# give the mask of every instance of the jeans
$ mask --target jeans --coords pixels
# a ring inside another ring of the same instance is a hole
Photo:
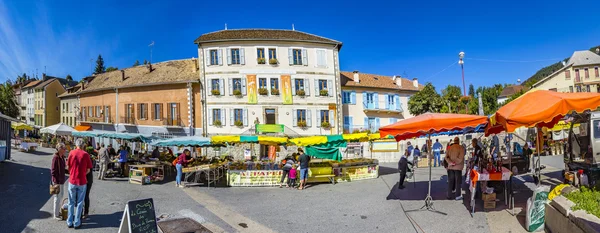
[[[434,154],[434,167],[441,166],[441,158],[440,151],[435,151]]]
[[[60,210],[62,206],[63,193],[65,192],[64,188],[64,184],[61,184],[59,187],[59,192],[60,193],[52,195],[54,196],[54,217],[60,217]]]
[[[301,168],[300,171],[300,180],[306,180],[308,176],[308,168]]]
[[[74,185],[69,182],[68,191],[69,199],[68,212],[67,225],[70,226],[79,227],[81,224],[81,218],[84,202],[86,190],[86,185]]]
[[[283,184],[285,180],[285,179],[288,175],[289,174],[289,170],[284,170],[286,169],[282,170],[282,175],[280,183]]]
[[[85,199],[84,204],[84,215],[88,216],[87,215],[89,214],[90,204],[90,197],[89,199],[91,189],[92,187],[92,183],[88,183],[86,186]]]
[[[99,167],[100,166],[99,172],[99,176],[98,178],[99,180],[103,180],[105,177],[107,171],[108,163],[109,162],[100,161]]]
[[[462,171],[460,170],[447,170],[448,176],[448,186],[447,195],[449,198],[453,198],[461,196],[461,189],[462,181],[461,183],[462,177]],[[453,189],[455,191],[454,196],[452,193]]]
[[[293,188],[295,185],[296,179],[294,178],[289,178],[288,181],[288,186]]]
[[[181,184],[182,174],[182,164],[176,164],[177,175],[176,176],[176,184],[179,185]]]

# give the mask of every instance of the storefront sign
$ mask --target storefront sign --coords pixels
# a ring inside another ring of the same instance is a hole
[[[279,184],[282,174],[282,170],[230,170],[227,174],[228,185],[233,187],[238,186],[275,186]]]
[[[398,152],[399,150],[399,146],[397,141],[393,139],[385,139],[383,140],[376,140],[372,142],[372,146],[371,150],[374,152]]]
[[[364,166],[342,167],[342,172],[341,177],[338,178],[339,181],[353,181],[358,180],[373,179],[378,178],[378,165],[366,165]]]
[[[256,104],[257,102],[257,88],[256,75],[247,75],[247,83],[248,103],[251,104]]]
[[[259,133],[283,133],[284,131],[284,125],[280,124],[256,124],[256,132]]]
[[[289,105],[293,104],[292,94],[291,85],[291,76],[289,75],[281,75],[281,86],[282,90],[281,93],[283,100],[283,104],[285,105]]]

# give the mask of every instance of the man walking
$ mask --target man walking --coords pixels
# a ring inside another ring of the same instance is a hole
[[[67,227],[79,229],[81,225],[81,218],[85,196],[87,183],[86,175],[91,171],[92,167],[90,155],[82,149],[84,143],[82,139],[78,139],[75,141],[76,149],[70,152],[67,164],[70,175],[69,180],[68,196],[69,196]]]
[[[458,137],[454,137],[454,143],[450,147],[445,158],[445,159],[448,164],[447,172],[448,174],[448,181],[447,199],[463,200],[461,191],[462,179],[462,172],[464,165],[464,151],[461,145]]]
[[[107,149],[104,145],[104,143],[98,153],[99,159],[99,167],[100,167],[99,171],[99,175],[98,179],[103,181],[106,175],[107,169],[110,159],[110,151],[112,148],[110,144]]]
[[[399,184],[398,185],[398,189],[403,189],[406,187],[403,185],[406,178],[406,175],[408,167],[408,161],[407,159],[410,153],[407,149],[403,155],[401,157],[398,164],[398,168],[400,176]]]
[[[298,189],[301,190],[305,188],[306,182],[308,176],[308,172],[309,166],[310,156],[304,153],[303,149],[299,148],[298,151],[299,155],[300,154],[299,158],[300,168],[300,185]]]
[[[439,139],[436,139],[436,141],[433,146],[434,158],[434,167],[441,166],[441,160],[440,153],[441,155],[441,150],[443,146],[439,141]]]

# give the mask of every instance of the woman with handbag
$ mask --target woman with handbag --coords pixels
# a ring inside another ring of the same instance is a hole
[[[65,192],[64,188],[64,184],[66,179],[65,172],[65,157],[66,147],[64,143],[58,143],[56,147],[57,152],[55,152],[52,160],[51,175],[50,194],[54,195],[54,208],[53,210],[54,214],[54,218],[58,220],[62,220],[60,213],[60,209],[62,204],[63,193]]]

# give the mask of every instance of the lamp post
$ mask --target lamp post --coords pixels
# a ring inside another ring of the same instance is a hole
[[[462,74],[463,90],[463,96],[467,97],[466,96],[466,88],[464,78],[464,62],[463,60],[465,53],[461,51],[459,54],[459,62],[458,62],[461,67]],[[465,113],[468,114],[468,104],[465,104]]]

